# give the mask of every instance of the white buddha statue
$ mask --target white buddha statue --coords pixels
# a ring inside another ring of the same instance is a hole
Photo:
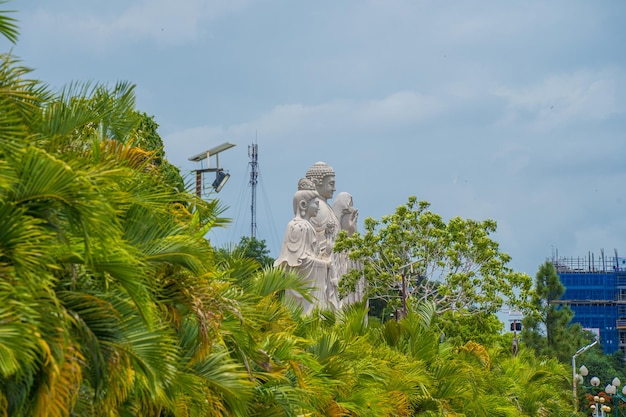
[[[328,270],[330,266],[330,260],[322,257],[316,232],[309,219],[316,217],[320,208],[320,198],[311,181],[301,180],[299,184],[299,189],[293,196],[293,208],[295,216],[287,225],[280,255],[275,261],[274,266],[281,267],[299,274],[308,285],[313,288],[312,294],[313,298],[312,302],[308,301],[298,293],[290,290],[286,291],[286,298],[294,301],[303,308],[303,313],[308,316],[316,306],[328,307],[326,298]]]
[[[340,308],[338,289],[338,284],[339,276],[336,270],[333,254],[333,247],[340,228],[339,220],[336,216],[328,202],[332,198],[335,191],[335,173],[332,167],[323,162],[317,162],[307,171],[305,177],[313,182],[320,197],[320,209],[317,215],[310,220],[315,229],[320,247],[321,257],[330,261],[331,263],[328,273],[327,282],[327,289],[326,293],[327,303],[335,308]]]

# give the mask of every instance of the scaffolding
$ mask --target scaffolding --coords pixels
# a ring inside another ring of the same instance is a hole
[[[586,257],[559,257],[558,252],[547,260],[553,264],[558,273],[593,273],[622,272],[626,272],[626,258],[619,257],[615,249],[615,256],[605,256],[604,251],[601,249],[599,256],[590,251]]]

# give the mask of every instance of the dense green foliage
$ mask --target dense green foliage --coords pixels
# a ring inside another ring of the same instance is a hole
[[[153,158],[151,159],[163,176],[165,181],[178,191],[183,191],[185,187],[183,179],[178,168],[168,162],[165,158],[164,144],[160,136],[157,131],[158,125],[154,119],[145,113],[139,113],[140,120],[138,125],[132,135],[131,144],[141,148],[153,152]]]
[[[242,236],[238,244],[233,247],[220,248],[219,251],[224,255],[229,256],[249,258],[257,261],[260,268],[264,268],[272,266],[275,260],[270,255],[270,251],[267,247],[265,240],[247,236]]]
[[[418,304],[427,300],[435,303],[439,313],[450,311],[461,314],[496,313],[505,302],[510,306],[522,309],[527,309],[527,297],[533,281],[525,274],[517,273],[507,266],[510,257],[499,250],[498,243],[490,238],[490,234],[496,230],[496,223],[490,220],[478,221],[456,217],[446,222],[438,215],[430,211],[428,202],[418,202],[415,197],[410,197],[405,205],[399,206],[393,214],[385,216],[380,221],[370,218],[365,219],[365,232],[351,235],[341,233],[336,243],[335,250],[348,252],[350,257],[362,263],[370,297],[396,298],[404,277],[406,283],[404,293],[408,303]],[[352,288],[361,276],[361,271],[355,270],[342,281],[343,290]]]

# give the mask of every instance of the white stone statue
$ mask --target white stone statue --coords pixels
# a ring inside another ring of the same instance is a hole
[[[320,197],[320,207],[316,217],[312,217],[310,221],[315,230],[320,247],[320,253],[322,258],[330,262],[330,266],[328,272],[326,290],[326,300],[327,304],[337,309],[340,307],[338,288],[339,275],[336,269],[336,260],[333,256],[333,247],[340,228],[339,220],[336,216],[328,202],[332,198],[335,191],[335,173],[332,167],[323,162],[317,162],[307,171],[305,177],[313,182]]]
[[[319,243],[315,229],[310,222],[310,218],[315,218],[320,209],[320,198],[312,183],[307,180],[300,180],[299,187],[293,198],[293,206],[295,217],[288,223],[279,257],[275,261],[274,266],[283,267],[300,275],[307,284],[313,288],[312,294],[313,301],[309,302],[297,292],[289,290],[286,293],[286,298],[293,300],[303,308],[303,313],[308,316],[316,306],[327,308],[327,280],[330,260],[321,256]]]
[[[339,222],[341,230],[345,230],[349,237],[357,231],[358,209],[354,208],[352,195],[346,192],[341,192],[336,197],[332,205],[332,209]],[[362,269],[360,263],[349,258],[347,253],[338,253],[334,255],[335,261],[335,269],[338,275],[339,279],[350,270],[355,269]],[[364,276],[356,283],[355,291],[348,294],[340,300],[340,305],[344,305],[362,301],[365,293],[365,280]]]
[[[349,237],[358,230],[357,229],[358,209],[354,208],[352,195],[346,192],[340,192],[333,202],[332,209],[336,217],[339,221],[341,231],[345,229]]]

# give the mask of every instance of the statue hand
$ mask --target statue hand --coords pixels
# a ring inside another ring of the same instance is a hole
[[[356,230],[356,228],[358,217],[358,211],[356,210],[351,214],[350,221],[350,225],[353,230]]]
[[[331,221],[327,223],[325,230],[325,235],[328,236],[332,236],[335,234],[336,226],[334,222]]]

